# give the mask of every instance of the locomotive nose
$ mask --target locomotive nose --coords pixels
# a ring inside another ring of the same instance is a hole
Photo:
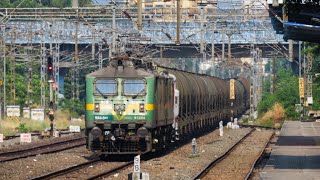
[[[114,110],[118,112],[124,112],[126,108],[125,104],[114,104]]]

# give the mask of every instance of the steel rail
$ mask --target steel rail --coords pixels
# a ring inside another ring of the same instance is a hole
[[[40,176],[35,177],[29,180],[43,180],[50,179],[67,174],[89,166],[92,165],[93,165],[101,161],[100,159],[97,159],[76,165],[60,170],[56,171]]]
[[[258,157],[252,165],[250,169],[245,178],[245,180],[248,180],[251,176],[253,172],[254,169],[259,161],[265,153],[265,150],[267,146],[268,146],[270,142],[274,137],[275,133],[273,133],[270,137],[269,139],[264,146],[258,156]]]
[[[191,179],[195,180],[200,179],[206,175],[210,170],[213,167],[224,159],[237,147],[250,135],[252,134],[252,132],[256,129],[251,129],[250,132],[243,137],[235,144],[228,150],[223,154],[216,159],[211,162],[204,168],[195,176]]]
[[[93,180],[102,178],[102,177],[110,175],[119,171],[133,164],[134,162],[135,161],[132,161],[128,162],[122,165],[117,167],[110,170],[108,170],[97,175],[91,177],[86,180]]]
[[[44,145],[33,147],[26,149],[12,151],[4,152],[0,153],[0,163],[14,160],[22,158],[26,158],[31,156],[35,156],[39,154],[48,154],[57,152],[73,148],[85,145],[87,143],[83,142],[82,142],[85,138],[86,137],[81,137],[79,138],[73,139],[65,141],[62,141],[54,143]],[[51,150],[51,149],[48,150],[49,147],[60,146],[68,143],[77,143],[74,145],[65,146],[55,149]],[[40,153],[38,152],[36,151],[40,151]],[[78,143],[76,142],[79,141]]]

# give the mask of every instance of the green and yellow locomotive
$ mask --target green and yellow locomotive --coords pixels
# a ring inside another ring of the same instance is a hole
[[[137,154],[149,152],[164,148],[174,141],[188,136],[196,132],[215,128],[220,120],[230,120],[230,115],[229,84],[227,80],[223,80],[218,78],[190,73],[172,69],[155,67],[150,63],[142,63],[142,61],[132,61],[127,58],[119,58],[111,61],[109,66],[98,70],[86,76],[86,123],[87,147],[91,150],[101,154]],[[238,115],[247,109],[249,104],[248,81],[244,78],[235,82],[235,94],[236,98],[234,102],[234,116]]]
[[[138,68],[132,65],[133,61],[119,60],[115,60],[111,62],[111,66],[104,68],[87,75],[86,80],[86,126],[88,138],[88,147],[92,150],[108,154],[129,154],[144,153],[159,148],[159,143],[162,146],[171,141],[172,133],[172,125],[175,118],[173,109],[174,105],[175,87],[175,79],[167,74],[159,74],[145,68]]]

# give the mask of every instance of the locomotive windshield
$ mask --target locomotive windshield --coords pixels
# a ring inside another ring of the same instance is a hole
[[[145,93],[145,81],[143,80],[125,80],[123,84],[124,88],[123,91],[125,96],[126,95],[144,95]]]
[[[111,95],[116,94],[117,88],[117,82],[114,80],[98,79],[100,80],[96,80],[95,85],[95,92],[96,94]]]

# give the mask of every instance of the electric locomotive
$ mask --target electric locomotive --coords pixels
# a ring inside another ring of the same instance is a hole
[[[86,123],[87,145],[89,149],[98,153],[107,154],[133,154],[144,153],[161,148],[170,142],[174,133],[173,128],[174,120],[177,115],[178,107],[177,105],[179,96],[175,86],[175,77],[167,73],[158,73],[154,71],[151,63],[137,65],[138,62],[130,61],[125,57],[112,60],[109,66],[96,71],[86,76]]]
[[[113,59],[108,67],[103,68],[91,73],[86,76],[86,124],[87,148],[99,154],[139,154],[156,151],[166,147],[171,143],[182,138],[186,138],[195,133],[200,132],[218,127],[219,121],[230,121],[230,117],[236,117],[248,109],[249,103],[249,82],[247,78],[235,79],[235,98],[231,107],[229,88],[229,81],[214,77],[196,74],[168,68],[154,66],[152,63],[144,63],[140,60],[130,60],[128,56],[124,56]]]

